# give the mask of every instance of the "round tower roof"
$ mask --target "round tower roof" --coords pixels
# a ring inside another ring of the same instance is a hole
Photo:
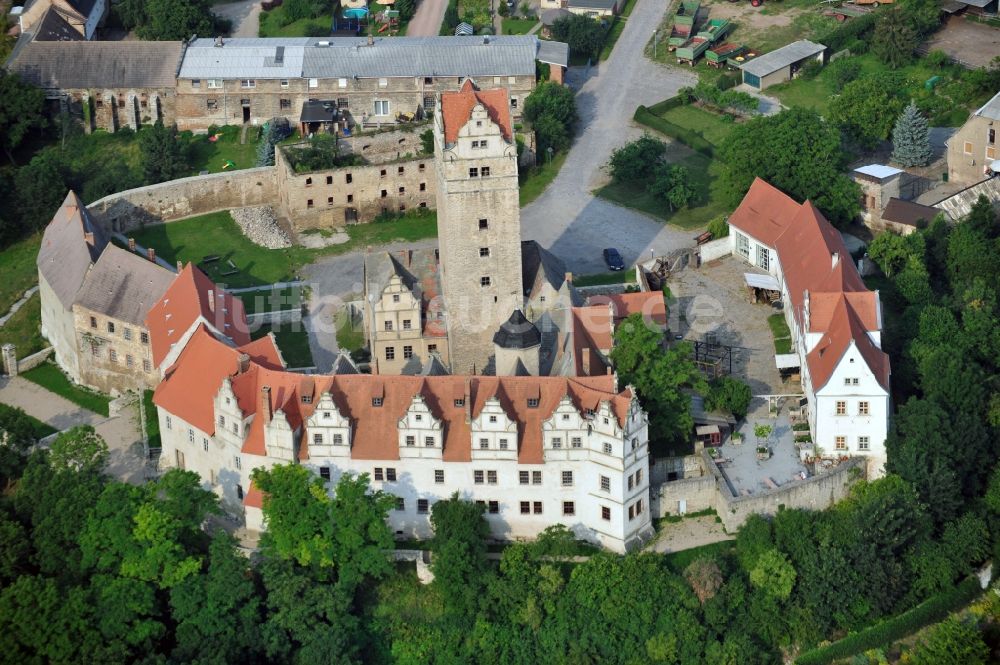
[[[541,345],[541,335],[536,326],[526,319],[521,310],[517,309],[513,312],[509,318],[498,330],[493,337],[493,341],[496,346],[507,349],[525,349]]]

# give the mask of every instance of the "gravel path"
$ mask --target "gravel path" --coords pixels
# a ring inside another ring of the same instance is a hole
[[[684,69],[657,64],[646,58],[643,51],[654,29],[663,19],[667,4],[659,0],[639,0],[609,59],[591,68],[569,68],[568,83],[577,93],[580,132],[559,174],[544,193],[521,211],[523,238],[537,240],[565,261],[572,273],[583,274],[605,270],[600,249],[609,246],[618,247],[627,262],[633,262],[653,249],[660,255],[691,243],[694,233],[668,226],[659,221],[594,197],[592,191],[608,181],[603,168],[614,149],[644,132],[630,121],[636,107],[655,103],[675,94],[678,89],[695,83],[695,76]]]
[[[698,517],[687,518],[679,522],[666,524],[655,540],[644,548],[649,551],[664,553],[671,553],[695,548],[717,542],[734,539],[733,535],[725,533],[723,525],[717,522],[715,516],[702,516]]]
[[[212,8],[213,13],[232,22],[232,37],[259,37],[259,17],[261,10],[260,2],[256,0],[243,0],[241,1],[217,5]]]
[[[421,0],[407,28],[406,36],[415,37],[438,36],[447,5],[447,0]]]

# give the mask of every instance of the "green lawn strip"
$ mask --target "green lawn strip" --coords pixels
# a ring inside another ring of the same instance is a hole
[[[47,344],[40,332],[41,318],[39,294],[35,293],[0,329],[0,346],[10,343],[16,345],[16,356],[21,359],[45,348]]]
[[[332,27],[332,16],[325,16],[301,19],[283,24],[287,19],[284,8],[280,6],[260,13],[258,33],[259,37],[312,37],[329,35]]]
[[[20,408],[0,403],[0,414],[7,416],[13,412],[30,422],[33,428],[33,433],[36,440],[41,439],[57,432],[56,429],[26,413]]]
[[[72,383],[53,362],[45,362],[37,367],[19,374],[28,380],[86,409],[107,417],[109,413],[109,407],[110,397]]]
[[[255,341],[273,331],[276,343],[287,366],[291,368],[312,367],[314,363],[309,346],[308,334],[301,323],[294,324],[286,323],[285,324],[263,325],[250,335]]]
[[[605,40],[599,55],[599,61],[606,61],[610,56],[616,43],[624,30],[626,22],[625,18],[619,16],[614,18],[610,27],[606,35]]]
[[[24,292],[37,283],[38,275],[36,264],[36,259],[41,241],[41,234],[36,234],[18,241],[0,251],[0,274],[2,278],[0,282],[0,315],[6,314],[11,306],[23,296]]]
[[[778,355],[791,353],[791,338],[784,338],[780,339],[774,339],[775,353]]]
[[[336,337],[338,346],[344,351],[353,352],[363,348],[365,344],[365,340],[364,333],[360,325],[355,326],[347,309],[343,308],[336,316]]]
[[[161,442],[157,409],[153,402],[153,390],[144,390],[142,403],[145,419],[145,427],[149,448],[161,448]]]
[[[221,259],[201,266],[212,280],[226,287],[235,288],[270,285],[277,282],[293,280],[301,268],[321,256],[346,253],[371,245],[377,245],[397,241],[413,241],[436,236],[436,217],[433,212],[415,212],[396,218],[349,226],[346,230],[351,239],[348,242],[319,249],[310,249],[299,246],[273,250],[260,247],[245,237],[226,210],[164,224],[150,225],[131,234],[139,245],[155,248],[158,255],[171,264],[177,261],[201,263],[206,256],[218,255]],[[233,270],[230,260],[239,272],[227,275],[223,274]]]
[[[558,173],[567,157],[568,152],[562,152],[554,155],[551,161],[528,169],[521,179],[519,194],[520,206],[525,206],[535,200],[542,194]]]
[[[526,34],[538,23],[538,19],[508,18],[502,19],[502,31],[504,35],[522,35]]]
[[[867,650],[887,646],[893,642],[916,632],[925,626],[942,620],[955,610],[967,604],[983,592],[976,577],[969,577],[955,587],[933,597],[906,612],[879,622],[867,628],[828,645],[813,649],[802,654],[795,661],[796,665],[823,665],[847,658]]]
[[[635,283],[635,271],[631,268],[626,270],[577,276],[574,276],[573,283],[576,287],[595,286]]]
[[[246,314],[252,314],[277,311],[293,310],[300,307],[303,299],[303,288],[299,286],[295,286],[278,289],[263,289],[238,293],[238,297],[243,301]]]
[[[735,125],[732,121],[728,122],[722,116],[693,105],[682,105],[668,110],[658,115],[663,119],[678,126],[699,134],[706,140],[716,147],[721,146],[731,133]]]
[[[720,553],[733,547],[733,541],[721,541],[694,548],[667,554],[664,555],[665,560],[671,568],[679,574],[683,573],[684,569],[692,562],[697,559],[704,556],[710,557]]]
[[[655,218],[683,229],[694,229],[703,227],[713,218],[728,211],[717,191],[716,163],[701,154],[692,154],[676,163],[688,169],[696,195],[691,207],[671,212],[666,202],[662,198],[649,194],[642,183],[609,183],[595,192],[596,195],[623,206],[638,210]]]
[[[775,339],[788,338],[791,336],[790,330],[785,320],[784,315],[780,313],[776,313],[769,316],[767,320],[773,336]]]
[[[631,14],[635,7],[637,0],[628,0],[625,4],[620,13],[620,17],[628,18]]]

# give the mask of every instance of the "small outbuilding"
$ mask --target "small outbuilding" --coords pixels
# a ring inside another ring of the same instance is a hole
[[[791,80],[795,75],[808,61],[815,60],[823,64],[826,46],[806,40],[800,40],[748,61],[741,66],[743,83],[758,90],[763,90],[772,85]]]

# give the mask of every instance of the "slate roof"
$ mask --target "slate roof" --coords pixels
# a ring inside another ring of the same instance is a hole
[[[981,116],[995,120],[1000,120],[1000,91],[993,97],[987,103],[975,112],[975,115]]]
[[[68,42],[44,42],[34,41],[26,45],[16,53],[8,63],[8,69],[29,83],[45,89],[108,88],[174,88],[176,83],[175,75],[182,51],[182,42],[122,41],[108,42],[90,41]]]
[[[522,282],[526,297],[531,298],[547,282],[556,292],[564,286],[567,269],[563,261],[547,250],[541,247],[537,241],[527,240],[521,242]]]
[[[39,23],[30,28],[36,41],[85,41],[84,36],[75,28],[58,12],[50,8]]]
[[[124,249],[109,244],[88,274],[76,298],[76,304],[119,320],[142,326],[148,311],[162,296],[174,279],[174,274],[161,266]]]
[[[766,76],[785,67],[798,62],[806,58],[812,57],[825,50],[826,46],[806,40],[799,40],[746,62],[741,67],[742,71],[761,77]]]
[[[39,271],[66,310],[70,310],[92,264],[97,261],[108,242],[104,232],[92,220],[83,203],[74,192],[70,191],[63,203],[45,229],[36,262]],[[87,234],[92,234],[89,240]]]
[[[537,60],[545,63],[567,67],[569,64],[569,45],[565,43],[545,40],[540,40],[538,46]],[[551,12],[566,11],[567,10],[548,10]],[[551,23],[545,23],[545,25],[551,25]],[[568,11],[567,14],[572,14]]]
[[[525,349],[541,345],[541,335],[537,327],[526,319],[522,311],[519,309],[514,311],[508,319],[502,324],[494,335],[493,342],[496,346],[506,349]]]

